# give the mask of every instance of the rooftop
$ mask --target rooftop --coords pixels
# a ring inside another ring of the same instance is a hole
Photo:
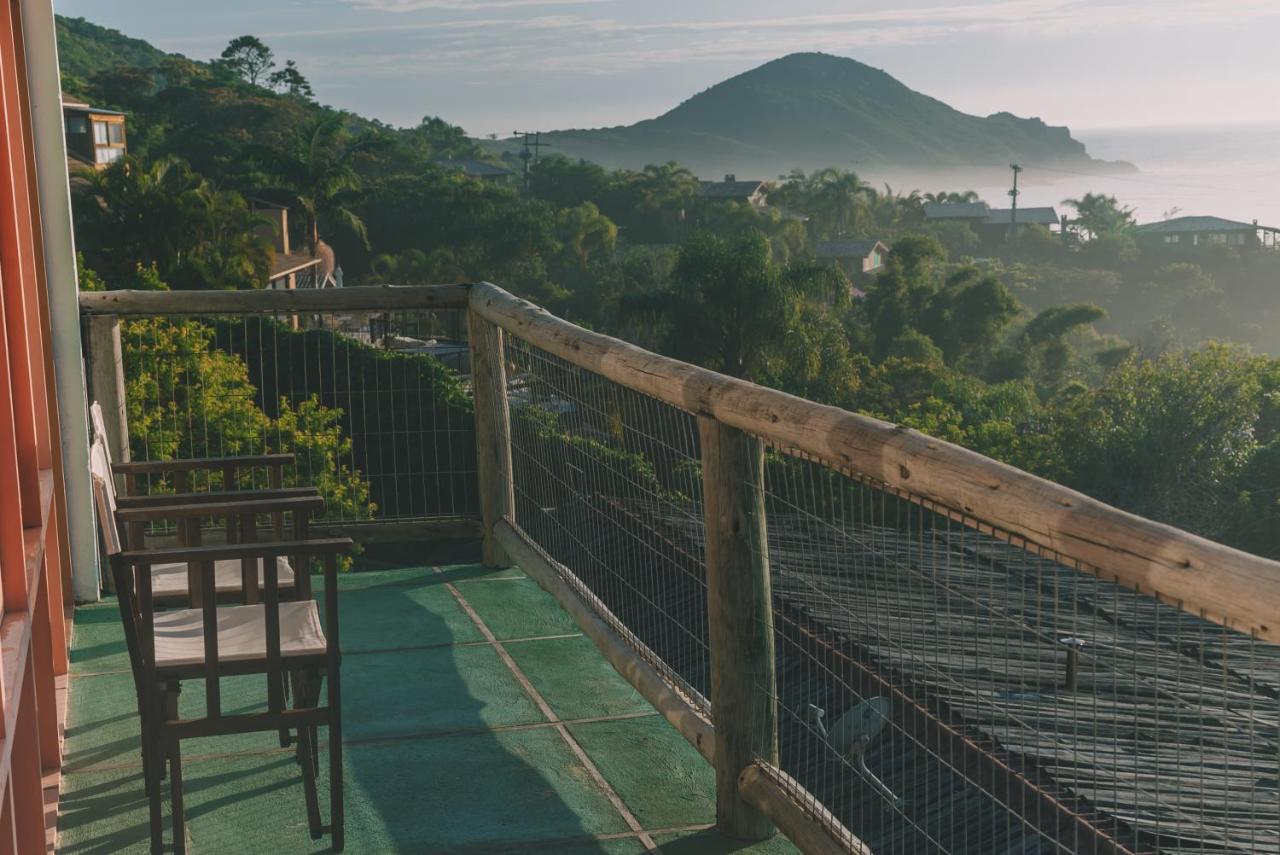
[[[1280,230],[1272,227],[1260,226],[1256,221],[1249,223],[1212,216],[1184,216],[1162,221],[1139,225],[1135,228],[1139,233],[1158,234],[1247,231],[1253,232],[1258,230],[1275,231]]]
[[[1059,224],[1059,215],[1053,207],[1028,207],[1017,209],[1017,222],[1025,224],[1054,225]],[[996,225],[1006,225],[1012,222],[1012,209],[1000,209],[992,208],[986,221],[987,224]]]
[[[474,565],[410,566],[397,567],[342,576],[348,851],[544,851],[562,853],[639,853],[655,845],[683,853],[780,853],[796,851],[783,836],[748,848],[731,848],[714,832],[714,772],[694,749],[611,668],[555,601],[519,570],[490,571]],[[116,603],[109,601],[76,609],[59,852],[146,852],[148,840],[147,807],[140,770],[136,702]],[[313,843],[308,836],[301,782],[290,749],[281,749],[274,733],[190,741],[185,760],[189,852],[289,852],[327,850],[328,838]],[[236,704],[236,682],[255,703],[265,695],[251,678],[224,678],[223,703],[228,710]],[[203,707],[203,688],[194,680],[181,698],[193,710]],[[389,565],[413,553],[413,548],[382,548]]]

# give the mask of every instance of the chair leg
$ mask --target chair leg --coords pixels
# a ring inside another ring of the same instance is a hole
[[[185,853],[185,821],[183,797],[183,783],[180,752],[180,740],[175,736],[171,741],[169,750],[171,770],[170,778],[172,819],[174,843],[174,852],[178,855]]]
[[[328,731],[329,740],[331,835],[331,844],[334,851],[342,851],[344,847],[343,757],[341,710],[331,706]],[[341,697],[338,687],[330,685],[330,702]],[[335,674],[335,669],[330,671],[331,681]]]
[[[279,676],[282,696],[287,707],[289,700],[288,686],[290,681],[288,675],[282,672]],[[291,742],[291,733],[288,727],[279,729],[279,743],[281,748],[286,748],[290,746]],[[274,675],[268,675],[268,680],[275,679]]]
[[[312,727],[304,726],[299,728],[296,757],[302,771],[309,830],[313,840],[319,840],[323,834],[322,820],[320,814],[316,781],[316,765],[313,758]],[[294,672],[292,680],[295,684],[294,693],[296,709],[313,705],[309,700],[309,693],[306,689],[306,675]]]

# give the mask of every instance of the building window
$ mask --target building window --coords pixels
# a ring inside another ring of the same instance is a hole
[[[125,131],[123,121],[111,121],[95,119],[92,123],[93,130],[94,160],[96,164],[103,165],[113,163],[121,158],[125,152]]]
[[[1170,235],[1164,235],[1163,242],[1167,244],[1176,244],[1180,242],[1180,236],[1175,234]]]

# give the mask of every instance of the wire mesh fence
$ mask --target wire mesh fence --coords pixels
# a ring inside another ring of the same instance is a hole
[[[505,354],[515,507],[514,523],[534,546],[571,572],[570,585],[598,602],[608,620],[644,658],[696,705],[706,708],[710,687],[704,559],[699,545],[681,536],[666,536],[655,520],[671,518],[700,531],[702,524],[701,475],[697,460],[697,425],[689,414],[591,374],[518,339],[506,337]],[[487,336],[496,336],[496,329],[486,324]]]
[[[284,452],[294,453],[297,462],[285,470],[285,485],[316,486],[326,500],[325,518],[337,521],[405,521],[473,515],[477,512],[474,423],[467,380],[469,364],[463,312],[446,310],[330,313],[128,317],[120,323],[130,450],[135,459],[165,459]],[[220,473],[190,486],[196,489],[222,488]],[[145,491],[170,490],[168,482],[152,480],[141,485]],[[235,487],[266,486],[256,474]]]
[[[1280,853],[1280,647],[1218,625],[1111,581],[1106,575],[973,518],[783,448],[769,447],[759,489],[764,499],[775,647],[779,766],[797,786],[794,797],[822,807],[877,853],[1104,852],[1165,853]],[[633,647],[706,711],[710,692],[704,523],[697,418],[510,336],[504,339],[516,528],[559,566],[569,584],[590,595]]]

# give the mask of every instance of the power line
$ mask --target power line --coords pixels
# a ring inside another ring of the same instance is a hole
[[[523,162],[523,182],[526,193],[530,190],[531,176],[531,165],[535,167],[538,162],[540,147],[550,147],[550,143],[543,143],[540,139],[540,131],[513,131],[513,136],[523,137],[523,147],[519,156]]]

